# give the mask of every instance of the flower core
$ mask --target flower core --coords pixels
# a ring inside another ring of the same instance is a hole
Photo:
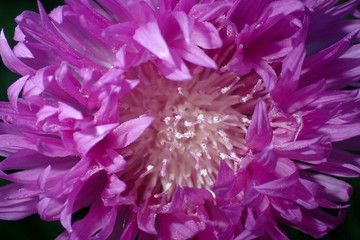
[[[155,188],[157,182],[161,182],[162,189],[149,189],[157,198],[165,195],[169,198],[177,186],[203,188],[209,189],[215,182],[220,164],[222,160],[235,171],[239,167],[242,157],[246,155],[248,151],[245,141],[246,130],[250,121],[250,116],[254,103],[254,97],[262,87],[261,81],[253,76],[242,79],[236,74],[226,71],[217,71],[198,67],[193,69],[193,80],[178,82],[165,80],[151,63],[138,68],[136,74],[140,81],[139,85],[127,96],[121,101],[121,118],[125,121],[129,119],[143,115],[149,115],[155,118],[152,124],[137,141],[130,145],[123,153],[127,158],[128,165],[127,172],[137,172],[136,178],[134,183],[137,188],[143,185],[144,178],[148,178],[146,187]],[[126,177],[126,173],[122,176]]]

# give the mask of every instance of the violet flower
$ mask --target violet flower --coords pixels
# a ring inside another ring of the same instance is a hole
[[[0,154],[7,158],[0,163],[0,177],[13,182],[0,188],[0,218],[10,220],[20,219],[36,213],[48,221],[60,220],[65,230],[57,239],[192,239],[289,239],[277,223],[282,223],[319,238],[342,222],[352,187],[336,177],[358,177],[360,173],[359,157],[349,152],[360,148],[360,114],[359,84],[360,68],[360,14],[355,10],[360,1],[354,0],[341,4],[336,0],[230,0],[226,1],[198,0],[65,0],[66,4],[47,14],[39,2],[39,13],[26,11],[16,18],[15,47],[10,49],[3,32],[0,39],[0,50],[4,65],[23,76],[8,88],[9,102],[0,102]],[[72,223],[72,213],[86,207],[90,209],[84,218]],[[339,214],[331,215],[324,209],[335,209]]]

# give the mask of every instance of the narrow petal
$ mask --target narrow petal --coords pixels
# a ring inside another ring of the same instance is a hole
[[[166,214],[160,216],[159,219],[159,239],[165,240],[166,239],[189,239],[191,238],[200,230],[197,225],[196,222],[187,215],[183,213],[176,213],[172,214]]]
[[[111,206],[112,201],[111,200],[121,194],[126,188],[126,184],[122,181],[114,174],[112,174],[109,178],[108,182],[102,193],[101,192],[101,197],[103,201],[105,206]]]
[[[295,189],[294,186],[298,185],[298,180],[299,176],[296,174],[291,174],[293,175],[279,179],[274,180],[254,187],[257,191],[270,196],[280,197],[285,198],[288,196],[290,196]]]
[[[176,50],[181,57],[189,62],[202,66],[210,68],[216,69],[217,67],[216,63],[208,56],[198,47],[192,44],[184,45],[186,44],[179,43],[177,46]]]
[[[31,68],[17,58],[9,46],[5,36],[4,33],[3,29],[1,30],[0,39],[0,54],[3,61],[6,67],[12,71],[19,74],[23,76],[30,75],[34,74],[34,69]]]
[[[94,151],[93,156],[95,156],[96,160],[100,166],[110,173],[116,173],[122,170],[126,167],[126,162],[122,155],[111,149],[108,149],[105,154],[102,149],[98,149],[101,147],[106,148],[101,143],[100,146],[95,147]]]
[[[191,33],[191,40],[198,46],[205,49],[213,49],[220,48],[223,44],[218,32],[216,28],[211,24],[207,22],[195,22],[193,30]]]
[[[94,146],[94,145],[100,141],[108,134],[118,126],[118,124],[106,124],[108,125],[103,125],[97,126],[94,128],[84,130],[74,133],[74,139],[77,145],[78,151],[84,155]]]
[[[253,149],[256,150],[260,151],[270,144],[272,139],[272,135],[273,135],[268,116],[265,102],[263,100],[259,100],[256,105],[255,108],[252,118],[251,123],[248,129],[246,136],[246,141],[248,146]]]
[[[18,110],[18,106],[17,104],[19,95],[25,83],[29,77],[28,75],[23,77],[22,77],[15,82],[9,87],[7,91],[9,99],[9,101],[14,110],[16,111]]]
[[[168,46],[161,33],[158,24],[155,22],[149,22],[148,24],[142,25],[136,30],[134,35],[133,38],[140,44],[151,52],[156,56],[161,59],[164,60],[171,62],[172,58]]]
[[[154,119],[153,117],[145,116],[134,119],[128,121],[123,123],[115,129],[109,137],[108,140],[110,143],[112,147],[122,148],[127,146],[136,140],[143,132],[147,128],[148,128]]]
[[[74,119],[79,120],[83,119],[83,116],[81,112],[74,108],[68,105],[61,102],[59,102],[59,116],[58,116],[60,121],[62,121],[66,119]]]
[[[137,215],[137,223],[139,228],[147,233],[153,234],[157,234],[157,229],[156,231],[155,225],[156,213],[155,213],[150,209],[146,206],[141,208]]]
[[[218,2],[199,4],[195,5],[190,11],[189,15],[200,21],[210,21],[214,20],[219,16],[226,12],[226,11],[230,9],[231,6],[230,2],[222,1],[218,1]]]
[[[183,12],[174,12],[173,15],[177,21],[183,34],[185,42],[188,44],[190,43],[190,36],[193,30],[193,23],[189,17]]]

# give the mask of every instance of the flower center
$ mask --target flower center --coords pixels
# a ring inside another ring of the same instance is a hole
[[[137,75],[140,79],[140,84],[127,96],[121,101],[121,120],[125,121],[144,114],[153,116],[155,119],[152,124],[141,136],[138,140],[130,145],[123,151],[128,163],[127,173],[122,174],[127,182],[132,181],[134,189],[144,188],[151,197],[169,199],[177,186],[202,188],[209,189],[215,182],[221,161],[223,161],[235,171],[238,167],[242,158],[248,151],[245,142],[246,129],[250,121],[247,108],[253,108],[255,95],[262,87],[261,80],[254,77],[249,77],[242,79],[232,72],[211,70],[198,67],[193,69],[193,79],[189,81],[177,82],[168,80],[161,76],[153,65],[149,63],[137,69]],[[161,185],[161,189],[156,189],[157,185]]]

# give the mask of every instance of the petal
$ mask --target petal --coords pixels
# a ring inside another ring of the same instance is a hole
[[[7,91],[9,99],[9,101],[11,104],[11,105],[15,111],[18,111],[18,107],[17,104],[19,95],[25,83],[29,77],[28,75],[19,79],[10,86]]]
[[[111,147],[113,147],[122,148],[127,146],[136,140],[150,125],[154,119],[153,117],[148,116],[145,116],[141,117],[126,121],[116,128],[107,139]]]
[[[274,180],[263,184],[261,185],[254,186],[254,190],[255,189],[259,192],[267,195],[276,197],[289,198],[295,190],[294,186],[297,186],[299,177],[296,173],[289,176],[279,179]]]
[[[231,182],[235,178],[233,170],[223,161],[221,161],[218,174],[216,180],[216,185],[219,185]]]
[[[129,221],[126,226],[123,233],[122,234],[120,238],[120,240],[132,240],[136,239],[136,236],[139,230],[137,226],[136,218],[134,216],[136,215],[133,215],[133,216]]]
[[[270,147],[265,147],[261,152],[257,153],[254,157],[254,163],[257,163],[266,169],[267,169],[268,172],[272,172],[276,167],[277,163],[277,156],[276,151],[274,148]]]
[[[116,124],[109,124],[96,126],[96,127],[80,131],[74,133],[74,139],[76,143],[78,151],[82,154],[84,155],[96,144],[104,138],[108,134],[118,126],[118,124],[114,123]]]
[[[341,55],[346,49],[348,49],[352,39],[353,39],[353,36],[349,35],[351,36],[347,36],[336,43],[325,49],[313,55],[308,57],[305,59],[302,71],[302,78],[306,79],[306,78],[314,72],[319,70]]]
[[[64,103],[60,102],[59,103],[59,115],[58,117],[60,121],[62,121],[66,119],[70,119],[81,120],[83,119],[83,116],[81,112],[74,108]]]
[[[277,146],[276,149],[279,155],[283,155],[289,158],[310,162],[316,163],[317,162],[323,162],[324,159],[328,157],[331,152],[331,143],[328,136],[319,136],[319,137],[311,139],[302,140],[298,140],[294,142],[285,143],[280,146]]]
[[[211,23],[205,22],[195,22],[193,29],[191,33],[191,40],[198,46],[205,49],[213,49],[220,48],[223,44],[218,32],[218,30]]]
[[[347,183],[336,178],[321,174],[308,174],[304,177],[309,180],[313,181],[325,187],[324,191],[321,193],[324,195],[325,199],[329,200],[333,202],[345,202],[349,201],[350,196],[352,192],[352,188],[350,184]]]
[[[101,204],[101,200],[97,202],[93,203],[90,209],[88,214],[82,219],[77,221],[73,224],[72,231],[68,239],[106,239],[112,233],[116,219],[117,215],[117,209],[115,208],[105,207]]]
[[[141,45],[147,49],[160,59],[168,61],[171,63],[172,62],[172,58],[167,44],[160,31],[158,24],[155,22],[149,22],[148,24],[142,25],[136,30],[134,35],[133,38]]]
[[[180,42],[179,41],[177,45],[176,43],[176,51],[183,59],[188,61],[189,62],[202,66],[215,69],[217,68],[217,66],[214,60],[213,60],[208,56],[198,47],[192,44],[187,44]]]
[[[159,216],[159,239],[163,240],[170,239],[189,239],[193,237],[200,230],[197,223],[191,218],[186,214],[182,213],[174,213],[172,214],[164,214]]]
[[[120,42],[129,43],[132,41],[133,41],[133,36],[138,25],[132,22],[122,22],[124,23],[120,23],[112,25],[105,29],[105,31],[103,33],[104,37],[110,38]]]
[[[84,184],[78,181],[79,182],[75,182],[71,192],[67,198],[63,208],[61,211],[60,215],[60,219],[61,223],[65,229],[69,232],[72,232],[72,223],[71,221],[72,215],[74,211],[74,204],[79,193],[83,185]]]
[[[7,220],[18,220],[26,217],[35,213],[36,213],[36,205],[38,201],[39,201],[37,197],[33,198],[24,198],[16,200],[11,200],[7,197],[14,192],[15,192],[22,188],[21,184],[12,183],[7,185],[0,188],[0,219]]]
[[[192,76],[188,68],[182,59],[177,55],[175,55],[174,58],[176,64],[169,64],[169,62],[165,61],[160,61],[157,65],[166,78],[170,79],[171,80],[178,81],[191,80]]]
[[[162,213],[172,213],[178,211],[182,211],[183,208],[184,210],[185,203],[184,192],[182,188],[178,187],[177,188],[174,194],[173,194],[171,202],[168,204]]]
[[[299,207],[292,202],[284,199],[274,198],[271,202],[272,205],[276,211],[278,211],[283,218],[294,223],[297,223],[301,221],[302,217],[302,213]]]
[[[217,2],[208,3],[202,4],[196,4],[190,11],[189,15],[200,21],[210,21],[214,20],[223,14],[228,10],[229,10],[232,5],[232,3],[224,1],[219,1]]]
[[[35,71],[20,60],[17,58],[9,46],[5,36],[4,33],[3,29],[1,30],[0,39],[0,54],[4,64],[7,68],[14,72],[24,76],[28,75],[28,74],[32,75]]]
[[[358,155],[352,154],[342,150],[335,148],[334,148],[331,154],[328,159],[328,162],[323,163],[315,165],[311,168],[311,169],[324,173],[335,176],[342,177],[359,177],[360,175],[360,158]]]
[[[143,206],[139,211],[137,215],[137,223],[140,230],[147,232],[145,233],[153,234],[157,234],[157,231],[155,227],[155,221],[157,214],[152,211],[148,206]]]
[[[260,99],[257,103],[252,117],[250,125],[247,132],[246,137],[247,146],[255,150],[260,151],[270,144],[272,139],[273,134],[272,129],[270,125],[266,108],[266,105],[264,101]]]
[[[74,162],[79,160],[75,157],[57,158],[50,157],[43,155],[36,151],[25,149],[17,152],[8,157],[4,160],[0,162],[0,169],[4,170],[15,169],[26,169],[35,168],[48,165],[51,163],[54,164],[58,162],[65,162],[67,161]],[[32,158],[32,161],[27,160]]]
[[[99,146],[95,146],[93,149],[93,154],[98,164],[102,167],[109,173],[114,173],[118,172],[122,170],[126,167],[126,162],[124,158],[118,153],[115,151],[111,149],[107,149],[105,153],[103,149],[108,147],[108,146],[101,144]]]
[[[188,44],[190,43],[190,37],[191,33],[193,30],[193,23],[189,17],[183,12],[172,12],[173,15],[177,21],[183,34],[185,42]]]
[[[266,90],[269,91],[273,90],[275,86],[277,80],[277,76],[274,70],[266,61],[260,60],[255,62],[258,62],[253,64],[255,65],[253,67],[254,69],[259,75],[262,79],[264,83]]]
[[[101,195],[102,200],[105,206],[111,206],[112,200],[122,193],[126,188],[126,184],[122,181],[121,181],[117,175],[113,174],[108,177],[108,178],[108,181],[106,185],[106,186],[102,192]]]

